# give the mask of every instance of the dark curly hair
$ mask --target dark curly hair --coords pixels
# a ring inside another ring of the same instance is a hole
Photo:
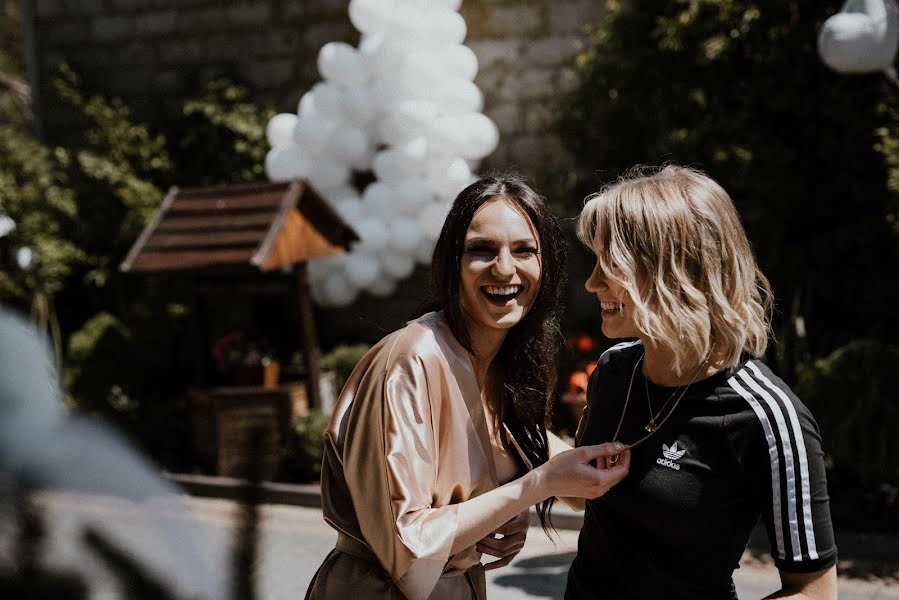
[[[461,304],[461,266],[466,233],[477,210],[489,201],[501,198],[515,203],[527,216],[537,233],[541,264],[541,280],[537,295],[530,309],[519,323],[510,329],[494,361],[503,375],[503,393],[498,406],[492,407],[499,420],[508,427],[534,467],[549,461],[549,448],[546,427],[551,414],[553,395],[557,376],[555,358],[561,337],[559,326],[561,310],[561,292],[565,277],[565,250],[561,227],[544,200],[520,175],[506,174],[482,178],[462,190],[456,198],[446,218],[432,256],[430,273],[433,298],[431,308],[443,311],[451,331],[465,348],[472,351],[470,334],[466,327]],[[545,530],[549,522],[549,510],[553,502],[551,498],[538,505],[538,514]]]

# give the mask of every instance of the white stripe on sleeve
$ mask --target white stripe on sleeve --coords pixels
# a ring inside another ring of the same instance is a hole
[[[772,486],[773,516],[775,538],[777,547],[778,556],[782,559],[786,558],[783,535],[783,526],[781,514],[781,501],[780,478],[779,456],[776,439],[766,413],[754,396],[741,385],[734,376],[728,379],[729,385],[746,400],[760,421],[768,444]]]
[[[793,404],[783,391],[769,380],[751,360],[746,366],[755,374],[756,378],[760,380],[779,397],[786,410],[795,439],[800,468],[800,478],[802,501],[803,520],[810,559],[814,560],[818,558],[811,507],[811,495],[807,453],[805,443],[797,413]]]

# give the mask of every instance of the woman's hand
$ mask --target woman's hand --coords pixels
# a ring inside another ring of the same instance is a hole
[[[590,446],[586,446],[564,451],[554,456],[546,463],[537,469],[543,479],[542,483],[552,496],[566,496],[589,499],[600,497],[625,477],[629,468],[631,450],[619,442]]]
[[[487,571],[508,565],[521,550],[525,542],[529,525],[529,511],[525,510],[520,513],[493,532],[482,539],[476,545],[476,549],[482,553],[499,558],[500,559],[485,564],[484,567]],[[496,538],[497,534],[503,537]]]

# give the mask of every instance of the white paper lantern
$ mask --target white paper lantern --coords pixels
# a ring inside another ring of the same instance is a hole
[[[307,177],[311,169],[311,164],[301,151],[295,145],[274,147],[267,153],[265,161],[265,171],[271,181],[284,181]]]
[[[319,71],[329,81],[347,86],[355,86],[363,84],[367,78],[362,58],[352,46],[343,42],[329,42],[322,47],[318,54],[317,63]]]
[[[292,135],[293,129],[297,121],[297,115],[288,113],[282,113],[274,116],[268,123],[266,127],[266,134],[267,140],[272,147],[281,146],[287,146],[293,144]]]

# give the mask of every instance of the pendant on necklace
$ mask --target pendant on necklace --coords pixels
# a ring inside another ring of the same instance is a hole
[[[654,419],[651,419],[647,424],[644,429],[648,432],[650,433],[654,433],[657,431],[658,427]]]

